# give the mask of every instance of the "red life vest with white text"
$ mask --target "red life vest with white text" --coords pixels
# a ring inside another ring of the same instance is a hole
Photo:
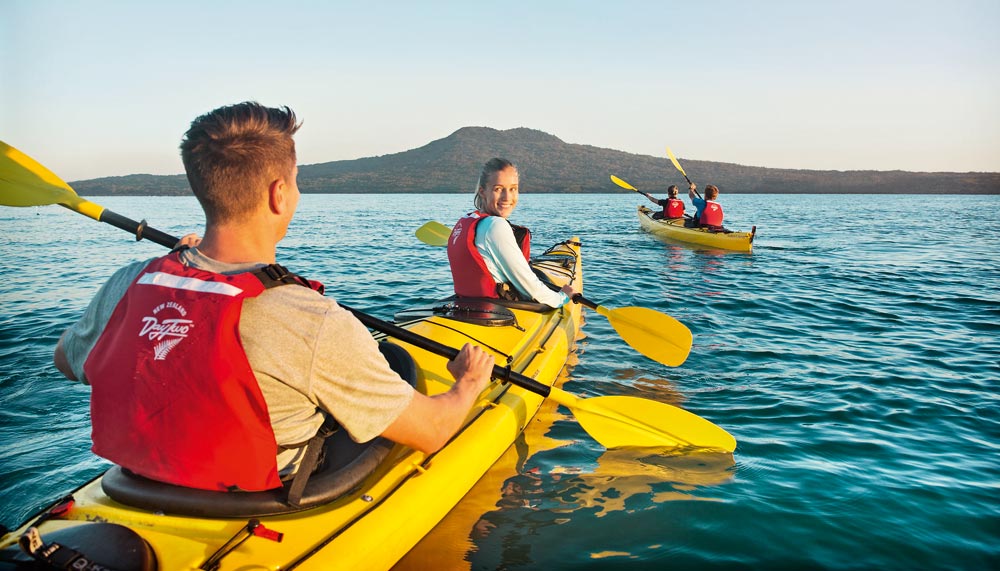
[[[672,199],[667,199],[667,203],[664,205],[663,214],[663,218],[679,218],[684,216],[684,202],[678,199]]]
[[[92,388],[91,408],[93,452],[139,475],[163,482],[200,489],[257,491],[281,487],[276,464],[277,446],[265,402],[240,340],[239,323],[244,299],[256,297],[267,288],[252,272],[229,275],[218,274],[182,265],[177,252],[150,262],[127,290],[83,366]]]
[[[456,224],[450,236],[447,250],[456,294],[461,297],[477,297],[498,298],[497,283],[489,271],[481,254],[475,246],[476,225],[490,215],[480,211],[474,211],[461,218]],[[530,231],[524,227],[511,225],[520,249],[526,260],[530,260]]]
[[[706,200],[706,204],[702,212],[699,222],[701,225],[712,226],[722,226],[723,222],[723,211],[721,206],[717,201]]]

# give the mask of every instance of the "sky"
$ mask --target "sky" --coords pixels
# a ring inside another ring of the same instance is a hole
[[[681,160],[709,160],[764,167],[827,170],[1000,171],[1000,0],[726,1],[453,1],[202,1],[0,0],[0,139],[30,155],[67,181],[140,173],[182,174],[178,145],[192,118],[220,106],[247,100],[291,107],[304,123],[296,138],[300,165],[384,155],[417,148],[466,126],[539,129],[568,142],[662,157],[668,145]],[[489,157],[469,157],[476,166]]]

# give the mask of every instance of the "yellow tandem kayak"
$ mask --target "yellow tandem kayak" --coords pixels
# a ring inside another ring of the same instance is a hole
[[[81,557],[73,562],[92,562],[117,570],[387,569],[397,562],[451,510],[518,437],[540,408],[545,398],[518,385],[494,380],[471,411],[463,428],[445,447],[431,456],[380,439],[366,447],[347,443],[326,469],[311,476],[299,510],[283,506],[280,492],[232,493],[189,490],[145,480],[115,467],[58,501],[0,539],[0,568],[29,568],[32,560],[17,543],[52,551],[51,557]],[[555,383],[573,351],[582,320],[579,303],[553,310],[535,303],[450,299],[395,315],[398,326],[457,349],[468,341],[484,346],[494,354],[497,363],[549,387]],[[375,338],[395,347],[383,353],[401,373],[408,368],[418,390],[430,395],[446,392],[453,382],[443,357],[378,333]],[[582,272],[578,242],[576,238],[556,245],[532,261],[533,267],[559,286],[572,282],[582,291]]]
[[[638,206],[638,215],[641,227],[645,230],[656,235],[674,240],[728,250],[747,252],[751,252],[756,226],[749,232],[716,232],[703,228],[692,228],[684,227],[684,218],[672,219],[656,219],[652,217],[653,211],[643,206]]]

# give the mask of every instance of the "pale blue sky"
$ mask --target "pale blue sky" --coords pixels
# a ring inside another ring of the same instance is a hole
[[[193,117],[218,106],[253,98],[267,105],[290,105],[306,123],[297,137],[300,164],[397,153],[443,138],[462,126],[538,128],[570,142],[662,157],[668,144],[679,157],[781,168],[1000,172],[1000,0],[904,1],[602,1],[410,2],[106,1],[0,0],[0,139],[32,155],[66,180],[138,173],[175,174],[183,172],[176,146]],[[476,165],[489,157],[469,157]]]

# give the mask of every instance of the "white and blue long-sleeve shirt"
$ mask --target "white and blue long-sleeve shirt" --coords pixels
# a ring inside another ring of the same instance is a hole
[[[488,216],[477,224],[474,244],[484,260],[488,270],[497,283],[509,283],[523,296],[554,308],[562,306],[569,301],[569,297],[561,291],[553,291],[543,284],[534,274],[519,247],[510,224],[500,216]]]

